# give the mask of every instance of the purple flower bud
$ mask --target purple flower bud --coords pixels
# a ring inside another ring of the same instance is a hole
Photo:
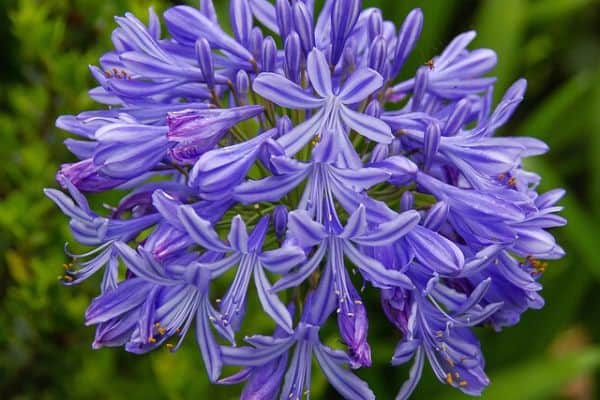
[[[236,75],[235,88],[238,95],[242,101],[246,102],[247,98],[247,94],[249,93],[250,83],[250,79],[247,74],[245,70],[240,70]]]
[[[381,36],[377,36],[372,42],[369,51],[369,59],[368,66],[383,75],[384,68],[387,61],[387,45],[385,39]]]
[[[415,82],[413,92],[413,96],[411,100],[412,104],[412,110],[415,111],[419,109],[427,88],[429,71],[427,67],[422,67],[418,69],[415,79]]]
[[[273,214],[273,220],[275,232],[277,236],[280,241],[284,238],[286,231],[287,227],[288,211],[287,207],[283,205],[279,205],[274,208]]]
[[[334,0],[331,15],[331,38],[332,48],[330,58],[330,63],[336,66],[341,56],[347,39],[358,19],[361,8],[361,0]]]
[[[365,110],[365,114],[376,118],[379,118],[381,114],[382,108],[381,103],[376,99],[374,99],[370,101]]]
[[[216,11],[212,0],[200,0],[200,6],[199,8],[202,14],[206,16],[206,17],[214,23],[218,23],[218,20]]]
[[[449,207],[447,203],[441,200],[432,206],[427,214],[423,223],[423,226],[433,231],[438,231],[447,220],[449,211]]]
[[[64,188],[68,188],[67,181],[74,185],[79,190],[85,192],[100,192],[112,189],[126,182],[126,179],[117,179],[106,176],[99,173],[99,168],[94,164],[92,159],[87,159],[71,164],[62,164],[59,171],[56,176],[57,182]]]
[[[400,210],[401,212],[411,210],[414,208],[414,197],[411,191],[406,191],[401,195],[400,202]]]
[[[286,115],[280,118],[279,118],[277,122],[277,126],[278,136],[282,136],[284,135],[292,129],[292,122],[289,117]]]
[[[394,60],[394,62],[391,73],[392,76],[396,76],[405,62],[411,52],[415,46],[420,35],[423,23],[423,15],[421,10],[417,8],[411,11],[404,21],[400,29],[397,42]]]
[[[314,31],[312,25],[312,16],[306,5],[302,2],[296,2],[293,7],[293,16],[295,31],[298,33],[303,50],[305,55],[308,55],[314,46]]]
[[[262,31],[258,26],[251,30],[248,47],[256,59],[260,59],[262,55],[263,41],[263,35]]]
[[[362,367],[371,367],[371,350],[367,341],[368,325],[366,310],[358,294],[352,285],[348,285],[350,301],[354,304],[348,306],[351,312],[338,312],[338,324],[342,341],[346,344],[351,361],[350,366],[355,369]]]
[[[429,170],[437,154],[438,149],[440,144],[441,136],[441,131],[438,122],[431,122],[428,126],[424,136],[424,167],[423,167],[425,171]]]
[[[296,32],[290,32],[286,39],[284,47],[284,53],[285,57],[284,68],[287,78],[293,82],[299,83],[300,79],[300,74],[302,62],[302,53],[300,39]]]
[[[186,110],[169,114],[167,119],[169,130],[167,134],[169,141],[177,143],[171,150],[171,156],[182,163],[189,164],[195,163],[199,156],[207,151],[212,149],[226,131],[238,123],[242,121],[262,113],[262,106],[244,106],[225,110]]]
[[[196,51],[196,56],[206,84],[209,88],[213,88],[215,84],[214,67],[214,63],[213,59],[212,52],[209,42],[205,38],[201,38],[196,41],[195,49]]]
[[[264,39],[262,48],[261,57],[261,64],[263,72],[275,72],[277,53],[277,49],[276,44],[274,40],[270,35]]]
[[[370,162],[372,163],[376,163],[384,160],[388,157],[389,153],[389,146],[382,144],[377,143],[379,144],[376,144],[372,151],[371,156]]]
[[[237,41],[245,45],[249,44],[250,35],[252,28],[252,14],[248,0],[231,0],[229,9],[231,21],[231,26],[235,37]]]
[[[471,106],[471,102],[468,98],[464,98],[457,102],[452,112],[446,121],[443,130],[443,136],[452,136],[456,135],[461,127],[466,123],[470,115]]]
[[[288,0],[277,0],[276,5],[276,14],[278,27],[281,38],[285,40],[290,33],[293,29],[292,12],[292,8]]]
[[[370,14],[368,20],[368,30],[369,42],[372,43],[378,36],[382,35],[383,31],[383,21],[381,13],[378,9],[376,11]]]

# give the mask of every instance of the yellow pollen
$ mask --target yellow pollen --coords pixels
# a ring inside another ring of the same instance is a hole
[[[151,343],[156,343],[156,339],[154,337],[150,336],[148,339],[148,342]]]
[[[467,385],[467,381],[463,380],[459,382],[459,386],[462,387],[468,386]]]
[[[452,375],[449,371],[446,376],[446,382],[451,385],[455,384],[454,383],[452,376]]]
[[[174,347],[175,346],[171,343],[167,343],[166,346],[166,347],[168,350],[172,350]]]

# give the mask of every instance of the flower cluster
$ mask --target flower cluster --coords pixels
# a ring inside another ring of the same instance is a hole
[[[521,102],[527,84],[521,79],[511,86],[497,106],[492,105],[494,78],[485,75],[496,65],[496,54],[490,49],[468,50],[475,32],[459,34],[440,54],[420,66],[412,78],[400,82],[399,75],[422,30],[423,16],[419,9],[412,10],[398,30],[375,8],[362,9],[360,0],[327,0],[320,11],[311,0],[234,0],[230,1],[231,35],[220,28],[212,1],[202,0],[199,7],[175,6],[163,13],[168,37],[161,37],[161,22],[151,9],[147,26],[131,14],[117,18],[112,40],[115,48],[90,69],[99,85],[89,95],[106,108],[58,118],[57,126],[77,136],[64,142],[79,161],[61,166],[56,179],[68,193],[49,188],[45,192],[69,218],[75,240],[92,249],[81,255],[68,251],[74,262],[65,266],[62,282],[71,286],[102,270],[101,292],[85,313],[86,324],[97,326],[93,347],[122,346],[129,352],[144,353],[163,346],[176,351],[192,324],[209,379],[219,384],[245,383],[241,399],[298,399],[309,395],[313,357],[336,392],[346,399],[374,399],[373,391],[351,370],[372,366],[368,314],[382,312],[401,338],[390,361],[395,365],[413,362],[408,377],[397,398],[407,399],[419,381],[426,358],[440,381],[475,396],[488,384],[481,349],[472,327],[486,325],[498,330],[517,323],[524,310],[543,307],[538,279],[546,264],[542,261],[565,255],[547,229],[565,224],[556,205],[564,191],[536,192],[540,177],[523,169],[521,159],[546,152],[546,144],[529,137],[494,137]],[[254,329],[243,322],[248,304],[254,300],[274,323],[270,336],[253,332],[238,343],[241,333]],[[96,214],[85,195],[112,190],[123,195],[119,202]],[[320,329],[336,322],[342,349],[323,344]],[[364,291],[377,291],[381,307],[363,302]],[[221,376],[226,365],[240,368],[232,377]]]

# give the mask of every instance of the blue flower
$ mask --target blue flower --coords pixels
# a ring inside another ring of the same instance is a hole
[[[375,7],[363,10],[361,0],[326,0],[320,10],[310,0],[231,0],[229,10],[232,35],[220,27],[212,0],[201,0],[199,7],[177,6],[164,11],[166,37],[158,16],[150,9],[147,26],[131,14],[116,18],[112,49],[90,71],[98,85],[88,94],[105,108],[57,118],[56,125],[76,136],[64,142],[77,160],[62,165],[55,178],[68,194],[52,188],[44,192],[69,218],[74,239],[90,251],[70,255],[61,279],[67,285],[77,284],[103,269],[100,293],[86,311],[86,324],[97,326],[93,347],[122,346],[131,353],[145,353],[163,345],[175,351],[194,323],[197,341],[210,381],[225,384],[246,382],[241,399],[309,397],[313,358],[336,391],[346,399],[374,399],[374,393],[351,370],[371,367],[374,359],[369,341],[369,314],[381,309],[401,339],[390,358],[393,365],[413,363],[397,398],[408,399],[418,383],[427,360],[439,381],[471,395],[479,395],[488,384],[481,347],[472,329],[483,324],[498,330],[516,324],[527,309],[543,307],[541,276],[551,261],[566,254],[548,230],[565,224],[557,204],[565,191],[537,192],[541,177],[525,169],[523,159],[548,152],[547,146],[535,138],[496,136],[523,100],[527,81],[517,79],[494,108],[492,95],[496,78],[488,75],[498,61],[493,49],[468,49],[476,33],[460,33],[439,55],[424,61],[409,79],[405,64],[425,26],[422,10],[412,10],[397,30]],[[245,323],[254,285],[259,308],[274,323],[271,337]],[[342,351],[325,346],[318,335],[335,314]],[[113,191],[122,199],[97,211],[89,207],[87,194]],[[243,368],[228,378],[220,377],[224,365]],[[243,339],[249,345],[235,346],[238,331],[256,333]],[[371,304],[363,291],[378,292],[381,304]]]

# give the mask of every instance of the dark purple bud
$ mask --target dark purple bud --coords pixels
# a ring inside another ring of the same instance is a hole
[[[468,98],[464,98],[457,102],[452,112],[448,118],[444,126],[443,131],[443,136],[453,136],[457,134],[459,129],[466,123],[468,118],[469,118],[471,106],[471,102]]]
[[[370,101],[365,110],[365,114],[378,118],[380,117],[382,110],[382,108],[381,103],[376,99],[374,99]]]
[[[293,7],[293,18],[295,30],[298,33],[303,50],[305,55],[308,55],[314,46],[314,33],[312,20],[312,16],[305,3],[301,2],[296,2]]]
[[[262,71],[265,72],[275,72],[277,52],[276,44],[274,40],[270,35],[264,39],[262,47],[261,57]]]
[[[273,220],[275,233],[279,240],[283,239],[285,235],[287,227],[288,214],[288,210],[286,206],[282,205],[275,206],[273,213]]]
[[[195,163],[200,155],[213,148],[227,130],[241,121],[254,117],[262,112],[262,106],[243,106],[222,110],[196,110],[192,109],[169,113],[167,119],[169,130],[167,136],[169,141],[177,145],[170,150],[170,155],[180,163],[189,164]]]
[[[126,179],[118,179],[109,177],[99,173],[99,168],[94,164],[92,158],[69,164],[62,164],[56,176],[57,182],[64,188],[68,187],[67,181],[71,183],[79,190],[85,192],[100,192],[112,189],[126,182]]]
[[[361,0],[334,0],[331,15],[331,38],[332,48],[330,58],[330,63],[336,66],[343,52],[347,39],[353,28],[359,16],[362,7]]]
[[[421,32],[423,21],[423,15],[421,10],[417,8],[411,11],[404,21],[400,29],[395,52],[394,62],[391,73],[392,76],[396,76],[405,62],[408,56],[415,46]]]
[[[431,166],[434,160],[438,150],[441,138],[441,132],[439,124],[436,122],[431,122],[428,126],[425,133],[424,138],[424,170],[427,171]]]
[[[261,28],[255,27],[251,32],[248,46],[255,58],[260,59],[262,51],[263,43],[263,34]]]
[[[214,23],[218,23],[218,20],[216,11],[212,0],[200,0],[200,6],[199,8],[201,13]]]
[[[285,42],[284,49],[285,60],[284,61],[284,68],[287,78],[294,82],[298,83],[300,80],[300,75],[302,60],[302,55],[300,39],[296,32],[289,33]]]
[[[341,310],[338,311],[338,325],[342,341],[346,344],[350,358],[350,367],[355,369],[362,367],[371,367],[371,350],[367,341],[368,325],[366,310],[356,290],[349,284],[348,289],[351,298],[347,301],[353,302],[347,308],[352,311],[345,312]]]
[[[292,14],[292,9],[289,0],[277,0],[276,7],[276,12],[277,22],[279,29],[280,37],[285,40],[293,29]]]
[[[196,41],[195,49],[196,51],[196,56],[206,84],[209,88],[213,88],[215,84],[214,69],[214,63],[212,55],[212,51],[209,42],[205,38],[201,38]]]
[[[387,59],[387,45],[385,39],[381,36],[377,36],[372,42],[370,47],[369,52],[368,66],[383,75],[384,69]]]
[[[401,195],[400,204],[400,211],[402,212],[412,210],[414,206],[414,197],[411,191],[406,191]]]
[[[383,33],[383,21],[381,12],[378,10],[369,15],[368,24],[368,28],[369,42],[372,42],[375,38]]]
[[[245,45],[249,44],[250,35],[252,28],[253,17],[248,0],[231,0],[229,11],[230,11],[231,25],[235,38],[241,43]]]
[[[447,220],[449,211],[449,207],[447,203],[443,201],[440,201],[432,206],[427,214],[423,223],[425,227],[433,231],[438,231],[443,225]]]
[[[412,110],[417,112],[425,94],[427,88],[429,71],[428,67],[422,67],[418,69],[415,77],[415,81],[413,90],[412,105]]]

